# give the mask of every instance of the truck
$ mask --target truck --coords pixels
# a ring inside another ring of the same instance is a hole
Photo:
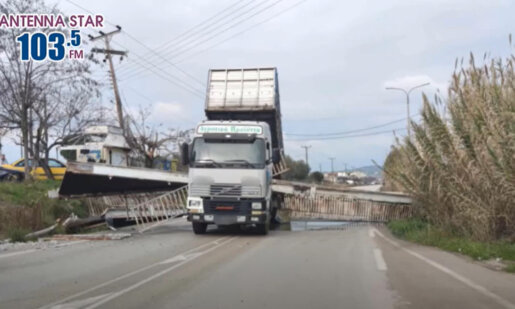
[[[286,169],[282,161],[283,145],[278,77],[276,68],[250,68],[246,69],[211,69],[208,74],[208,82],[205,106],[206,119],[197,125],[191,143],[184,143],[181,147],[181,163],[188,166],[188,176],[187,219],[192,222],[194,234],[205,234],[208,225],[226,226],[233,225],[254,227],[260,234],[268,234],[271,221],[282,202],[279,195],[272,193],[272,178],[280,176]]]

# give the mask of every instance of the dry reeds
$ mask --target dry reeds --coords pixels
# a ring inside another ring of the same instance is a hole
[[[515,74],[514,67],[515,59],[513,55],[504,60],[500,59],[484,60],[486,64],[481,66],[476,65],[473,55],[471,55],[468,67],[455,67],[444,112],[439,112],[442,102],[437,98],[431,103],[425,95],[421,124],[411,123],[414,134],[412,139],[406,139],[394,146],[391,153],[384,166],[387,180],[393,182],[411,194],[420,206],[421,214],[434,224],[441,226],[449,231],[481,240],[491,240],[515,235]]]

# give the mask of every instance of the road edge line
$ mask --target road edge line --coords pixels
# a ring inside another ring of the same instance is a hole
[[[381,249],[377,248],[374,248],[373,251],[376,263],[376,266],[378,270],[383,271],[387,271],[387,265],[383,257]]]
[[[409,249],[402,246],[398,243],[390,239],[378,230],[374,228],[374,232],[395,247],[402,250],[411,255],[421,260],[443,272],[471,288],[494,300],[501,305],[506,308],[515,309],[515,304],[492,292],[486,288],[459,274],[446,267],[441,264],[414,251]]]

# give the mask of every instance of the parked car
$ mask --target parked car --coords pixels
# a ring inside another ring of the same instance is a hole
[[[5,181],[21,181],[24,177],[25,159],[20,159],[10,164],[5,164],[0,166],[0,180]],[[66,165],[63,163],[55,159],[49,159],[48,162],[49,168],[55,179],[59,180],[63,179],[66,169]],[[43,180],[48,179],[44,170],[39,163],[32,171],[33,178],[37,180]],[[32,166],[34,166],[34,159],[28,159],[28,163]]]

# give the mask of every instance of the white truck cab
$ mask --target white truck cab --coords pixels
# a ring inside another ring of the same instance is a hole
[[[269,126],[266,122],[246,121],[205,121],[197,125],[192,144],[184,146],[183,155],[183,163],[189,165],[189,192],[187,205],[188,213],[188,220],[192,222],[195,233],[205,233],[208,224],[225,225],[255,225],[261,233],[267,234],[271,217],[271,202],[272,194],[271,187],[273,166],[278,160],[278,152],[274,152],[272,148],[272,138]]]

